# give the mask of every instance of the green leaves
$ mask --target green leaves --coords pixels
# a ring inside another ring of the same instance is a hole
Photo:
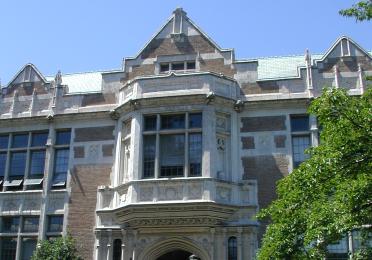
[[[77,255],[77,250],[75,246],[75,241],[69,236],[63,237],[52,240],[46,240],[40,241],[31,259],[32,260],[81,260],[82,258]]]
[[[270,218],[271,223],[268,227],[258,254],[258,259],[320,259],[327,253],[326,246],[330,243],[338,240],[349,231],[367,224],[372,223],[372,139],[372,92],[370,88],[362,97],[354,97],[347,95],[346,91],[341,89],[324,89],[322,96],[313,101],[309,109],[309,113],[316,115],[322,128],[320,146],[308,150],[312,156],[286,177],[278,182],[277,192],[279,197],[267,208],[260,211],[259,218]]]
[[[339,13],[344,16],[351,17],[355,17],[356,21],[360,21],[369,20],[372,18],[372,1],[370,0],[364,0],[366,1],[361,1],[355,4],[350,8],[348,9],[340,10]]]

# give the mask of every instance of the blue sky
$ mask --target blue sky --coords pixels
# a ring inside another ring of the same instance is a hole
[[[113,0],[66,0],[62,1],[50,0],[0,0],[0,76],[2,85],[6,84],[24,64],[30,62],[36,65],[44,75],[54,75],[59,69],[64,73],[117,69],[121,67],[122,58],[135,55],[164,23],[176,7],[183,7],[189,17],[223,48],[235,48],[237,59],[267,56],[276,56],[298,54],[303,54],[308,47],[312,53],[324,53],[340,35],[348,35],[367,50],[372,50],[372,22],[356,23],[354,19],[341,17],[337,11],[352,5],[357,0],[310,0],[262,0],[258,1],[238,0],[221,1],[203,0],[165,0],[151,1],[139,0],[135,1]]]

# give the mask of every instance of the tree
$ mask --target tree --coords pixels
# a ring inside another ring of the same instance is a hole
[[[286,177],[278,182],[277,190],[278,198],[266,209],[260,211],[259,218],[270,218],[271,223],[268,227],[264,236],[262,246],[258,253],[258,259],[322,259],[327,252],[327,245],[340,239],[348,232],[357,228],[371,232],[372,216],[372,93],[370,88],[362,97],[349,96],[345,90],[339,89],[325,89],[321,97],[314,100],[309,109],[309,113],[316,115],[322,128],[321,134],[320,145],[309,150],[311,157]]]
[[[75,241],[69,236],[63,237],[52,240],[46,240],[40,241],[31,259],[32,260],[81,260],[82,258],[77,255],[77,250],[75,246]]]
[[[344,16],[351,17],[355,17],[357,21],[361,21],[368,20],[372,19],[372,0],[364,0],[366,1],[361,1],[353,5],[351,8],[340,10],[339,13]]]

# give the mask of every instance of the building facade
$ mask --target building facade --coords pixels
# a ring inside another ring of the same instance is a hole
[[[275,183],[306,159],[305,149],[318,143],[318,130],[316,118],[305,113],[312,98],[319,96],[324,86],[348,88],[350,95],[361,95],[366,87],[364,76],[372,74],[372,55],[348,37],[340,37],[323,55],[311,55],[307,50],[305,55],[237,60],[232,49],[222,49],[178,8],[159,31],[135,57],[124,59],[122,69],[109,71],[69,74],[58,73],[52,77],[45,76],[32,64],[25,65],[1,91],[0,100],[0,259],[29,259],[39,239],[49,239],[69,233],[76,239],[79,252],[85,259],[145,260],[188,259],[191,255],[204,260],[220,259],[237,260],[253,259],[266,224],[257,222],[255,216],[259,208],[266,207],[275,197]],[[334,250],[345,250],[336,246]]]

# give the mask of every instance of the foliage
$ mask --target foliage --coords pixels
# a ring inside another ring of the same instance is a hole
[[[339,11],[340,14],[344,16],[351,17],[355,17],[357,21],[361,21],[368,20],[372,19],[372,0],[364,0],[366,1],[361,1],[355,4],[350,8],[342,10]]]
[[[343,89],[325,89],[321,97],[314,100],[309,109],[309,113],[316,115],[322,128],[320,146],[309,149],[311,157],[303,163],[289,175],[278,182],[277,192],[278,198],[266,209],[260,211],[259,218],[270,218],[272,223],[268,227],[264,236],[262,246],[258,254],[258,259],[322,259],[325,255],[327,245],[338,240],[349,231],[361,226],[372,223],[372,107],[372,92],[370,88],[362,97],[349,96]]]
[[[82,258],[77,255],[77,250],[75,246],[75,241],[70,236],[58,238],[54,240],[44,240],[40,241],[31,259],[32,260],[81,260]]]

